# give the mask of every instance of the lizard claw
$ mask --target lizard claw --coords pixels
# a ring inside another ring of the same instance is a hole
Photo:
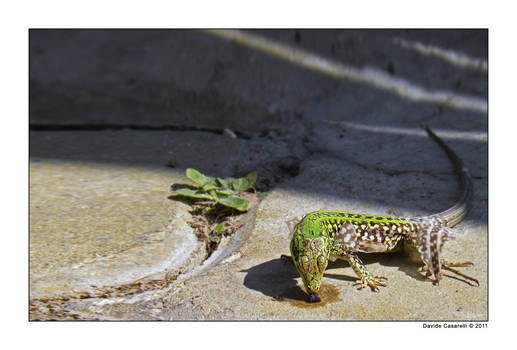
[[[442,266],[441,264],[442,269],[450,271],[460,276],[477,284],[478,288],[480,284],[478,280],[474,278],[464,274],[455,269],[451,268],[454,267],[469,267],[473,266],[473,263],[471,262],[451,263],[446,262],[448,261],[442,260],[441,262]],[[466,281],[465,282],[470,285],[470,282]]]
[[[444,260],[442,260],[442,267],[446,269],[449,267],[472,267],[474,264],[471,262],[470,261],[458,263],[450,263]]]
[[[382,287],[388,286],[383,281],[383,280],[387,280],[387,278],[383,276],[366,276],[357,281],[352,285],[359,285],[358,291],[359,290],[360,290],[367,287],[368,285],[374,292],[378,292],[380,291],[378,287],[379,286],[384,286]]]

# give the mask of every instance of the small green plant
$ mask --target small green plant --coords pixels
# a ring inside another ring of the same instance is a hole
[[[250,200],[243,195],[249,188],[250,190],[258,177],[255,171],[244,177],[236,179],[232,178],[227,178],[209,177],[192,168],[186,169],[186,176],[196,185],[186,185],[182,187],[175,185],[172,186],[172,196],[180,196],[195,199],[211,201],[239,211],[244,212],[249,209]]]
[[[185,175],[195,184],[172,184],[172,196],[187,199],[192,208],[192,220],[188,222],[193,228],[196,235],[199,239],[205,242],[207,251],[207,258],[217,248],[223,236],[230,236],[242,226],[236,212],[246,212],[255,207],[263,196],[256,193],[253,187],[258,175],[253,172],[242,178],[220,178],[207,176],[194,169],[188,168]]]

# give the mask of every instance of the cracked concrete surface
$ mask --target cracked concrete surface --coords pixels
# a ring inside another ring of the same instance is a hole
[[[433,30],[247,31],[243,33],[297,54],[304,52],[319,58],[302,64],[245,43],[204,32],[181,30],[31,30],[30,35],[30,230],[30,275],[31,297],[44,298],[30,319],[54,319],[269,320],[314,319],[361,320],[484,320],[488,319],[487,290],[487,110],[487,73],[483,64],[487,57],[487,32],[482,30],[437,31]],[[468,215],[454,230],[460,234],[443,249],[449,261],[471,261],[476,265],[464,271],[480,280],[478,288],[452,278],[444,278],[437,287],[417,273],[418,266],[404,254],[366,254],[361,257],[371,272],[388,276],[388,286],[377,293],[353,289],[354,273],[345,262],[335,262],[327,270],[321,304],[308,305],[294,266],[282,262],[280,254],[289,254],[286,220],[314,210],[331,209],[365,213],[413,215],[428,214],[448,208],[456,200],[458,185],[450,163],[440,148],[425,135],[420,124],[428,124],[459,154],[473,177],[475,199]],[[257,187],[270,193],[248,218],[245,227],[203,267],[195,263],[198,250],[187,224],[188,208],[167,198],[170,184],[183,180],[186,167],[193,167],[212,176],[240,176],[256,170],[259,175]],[[87,294],[92,280],[111,291],[145,277],[167,281],[127,293]],[[157,236],[164,229],[192,245],[179,251]],[[329,74],[319,66],[324,63],[362,76],[353,79]],[[72,267],[79,261],[91,268],[90,280],[80,277]],[[105,269],[98,267],[100,257],[112,254],[117,263]],[[148,264],[160,268],[135,275],[131,273]],[[178,272],[170,281],[163,276],[176,265]],[[75,293],[79,296],[56,300],[56,296]],[[233,138],[226,128],[246,137]],[[177,252],[185,259],[167,259]],[[139,254],[152,246],[155,253]]]

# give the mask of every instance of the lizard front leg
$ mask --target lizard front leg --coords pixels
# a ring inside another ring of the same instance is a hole
[[[373,275],[369,273],[363,263],[355,253],[356,251],[375,252],[386,251],[388,246],[382,242],[381,232],[377,230],[377,227],[359,223],[355,224],[345,221],[334,240],[331,251],[331,259],[338,257],[347,260],[350,265],[360,279],[353,284],[358,285],[360,290],[368,286],[374,291],[379,292],[378,286],[387,286],[383,281],[388,279],[386,277]]]
[[[352,268],[360,279],[355,282],[354,285],[359,285],[358,289],[362,289],[368,286],[375,292],[379,292],[378,286],[382,286],[384,287],[387,285],[383,281],[388,279],[386,277],[373,275],[368,272],[366,268],[362,262],[356,254],[351,252],[346,252],[343,258],[347,260]]]

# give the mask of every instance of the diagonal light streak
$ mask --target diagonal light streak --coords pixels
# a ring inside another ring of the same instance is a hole
[[[487,102],[480,98],[458,94],[450,91],[441,90],[431,91],[401,78],[396,78],[381,70],[369,67],[361,68],[355,68],[345,64],[327,59],[319,55],[265,38],[254,34],[237,30],[205,30],[205,32],[231,41],[237,44],[249,47],[315,71],[339,78],[370,84],[378,88],[392,92],[413,101],[440,103],[454,108],[471,110],[487,113]]]
[[[481,70],[479,71],[488,72],[488,64],[486,60],[471,57],[467,55],[451,50],[444,49],[436,46],[428,45],[418,42],[410,41],[400,38],[396,38],[392,41],[401,47],[413,50],[421,54],[434,56],[456,65],[460,67]]]
[[[387,134],[405,135],[427,137],[429,136],[422,128],[407,128],[383,126],[368,125],[350,122],[329,120],[322,120],[328,124],[339,125],[348,128],[362,131],[382,133]],[[487,142],[488,136],[486,132],[462,131],[455,131],[436,129],[435,131],[444,139],[453,139],[478,142]]]

